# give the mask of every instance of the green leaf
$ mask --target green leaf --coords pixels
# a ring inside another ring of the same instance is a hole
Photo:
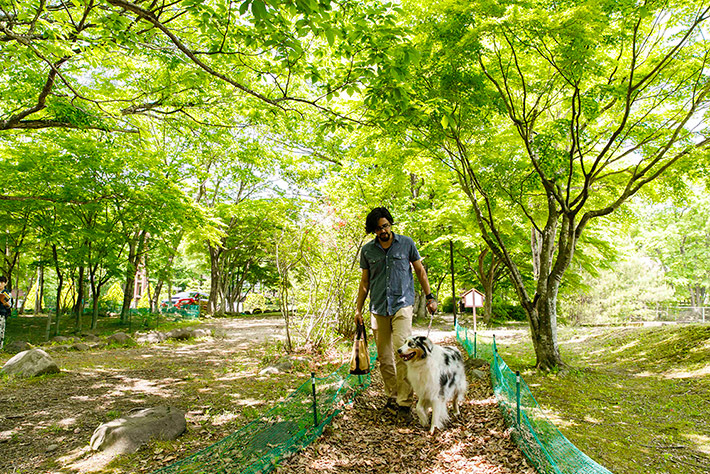
[[[254,0],[252,4],[252,12],[256,19],[262,19],[260,20],[266,19],[267,13],[266,6],[262,0]]]
[[[324,31],[325,35],[330,46],[333,46],[335,39],[335,34],[334,30],[330,28],[326,28]]]

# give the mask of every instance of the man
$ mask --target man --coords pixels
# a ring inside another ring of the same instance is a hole
[[[366,297],[370,292],[370,311],[372,315],[381,374],[384,382],[387,401],[385,408],[407,419],[411,418],[410,412],[413,399],[413,390],[406,378],[406,367],[403,361],[395,356],[394,350],[402,345],[411,334],[414,298],[414,289],[412,267],[426,296],[428,310],[433,314],[437,308],[437,301],[432,293],[428,279],[415,243],[411,238],[392,232],[393,218],[384,206],[372,210],[366,218],[366,232],[375,234],[375,238],[363,246],[360,259],[362,274],[358,292],[355,318],[357,323],[363,324],[362,312]]]
[[[11,312],[11,295],[6,289],[7,279],[4,275],[0,275],[0,351],[3,348],[6,322],[7,317],[9,317]]]

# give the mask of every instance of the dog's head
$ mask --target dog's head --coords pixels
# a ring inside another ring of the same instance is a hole
[[[433,342],[428,337],[420,336],[414,336],[406,339],[403,345],[399,348],[397,350],[398,355],[406,362],[426,359],[432,351],[434,346]]]

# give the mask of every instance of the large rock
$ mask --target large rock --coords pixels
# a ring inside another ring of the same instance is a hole
[[[193,335],[192,329],[188,328],[177,328],[165,333],[166,338],[170,339],[181,340],[187,340],[194,336]]]
[[[111,335],[106,339],[108,344],[114,343],[120,345],[134,345],[135,341],[127,334],[123,332],[118,332]]]
[[[192,330],[192,337],[196,338],[209,337],[213,334],[212,333],[209,329],[198,328]]]
[[[61,372],[56,363],[46,352],[41,349],[31,349],[17,354],[7,361],[1,370],[7,374],[25,377],[33,377],[45,374]]]
[[[164,333],[155,331],[150,332],[145,334],[141,334],[136,338],[136,342],[143,344],[149,344],[160,343],[164,341],[166,337]]]
[[[101,425],[95,430],[90,441],[91,449],[105,452],[112,455],[117,454],[131,453],[136,451],[144,444],[153,439],[162,440],[174,440],[184,432],[186,428],[185,414],[175,407],[161,406],[152,408],[142,409],[129,415]]]
[[[276,374],[288,372],[293,369],[293,363],[290,359],[286,358],[282,358],[259,372],[259,375]]]
[[[16,354],[25,351],[30,350],[34,347],[28,342],[24,341],[14,341],[4,346],[4,351],[10,353]]]

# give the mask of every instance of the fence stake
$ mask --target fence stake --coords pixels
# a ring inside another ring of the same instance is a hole
[[[474,358],[477,358],[477,334],[478,333],[474,332],[474,342],[473,346],[474,350]]]
[[[516,405],[517,417],[516,415],[518,429],[520,429],[520,389],[521,381],[520,372],[516,370]]]
[[[318,427],[317,405],[316,393],[315,374],[314,372],[311,372],[312,391],[313,401],[313,411],[314,423],[314,427]]]

